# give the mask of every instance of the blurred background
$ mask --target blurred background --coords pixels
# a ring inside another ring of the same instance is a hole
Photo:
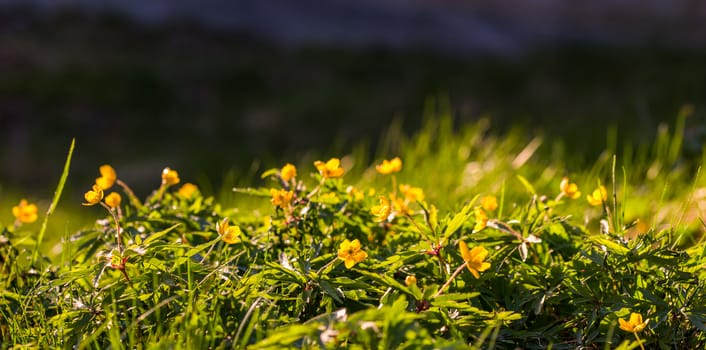
[[[198,183],[208,195],[238,182],[251,183],[263,169],[289,162],[344,155],[359,146],[373,158],[394,155],[378,152],[379,139],[393,122],[411,134],[436,113],[433,106],[448,105],[457,126],[488,116],[493,134],[519,128],[529,137],[539,133],[575,156],[576,166],[590,162],[605,147],[610,129],[619,144],[651,143],[660,124],[670,126],[683,104],[693,105],[694,113],[687,121],[686,150],[699,154],[705,137],[706,69],[706,3],[693,0],[638,0],[574,2],[543,0],[464,1],[456,0],[198,0],[0,0],[0,196],[21,195],[36,199],[49,199],[58,179],[72,137],[77,141],[68,187],[71,202],[78,203],[104,163],[113,164],[121,178],[132,185],[141,198],[158,186],[160,170],[167,165],[179,170],[183,180]]]

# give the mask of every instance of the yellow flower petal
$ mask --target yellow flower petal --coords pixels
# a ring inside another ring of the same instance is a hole
[[[486,196],[481,199],[481,206],[484,210],[488,211],[492,211],[496,210],[498,206],[497,199],[495,196],[489,195],[490,196]]]
[[[291,164],[287,163],[282,167],[280,171],[280,175],[281,179],[285,182],[288,182],[293,178],[297,176],[297,170],[295,166]]]
[[[580,197],[581,193],[578,188],[578,186],[574,183],[570,183],[568,177],[564,177],[561,182],[560,185],[560,189],[564,196],[565,196],[572,199],[576,199]]]
[[[29,204],[26,199],[22,199],[18,205],[12,208],[12,212],[16,219],[20,222],[24,224],[31,223],[37,220],[38,216],[37,214],[38,210],[37,206],[34,204]]]
[[[385,160],[380,164],[376,166],[376,171],[381,174],[385,175],[401,171],[402,163],[400,157],[396,157],[391,160]]]
[[[464,241],[460,241],[459,243],[459,247],[462,257],[465,260],[463,261],[467,261],[471,259],[471,256],[467,245]]]
[[[191,183],[184,183],[179,189],[177,193],[181,196],[186,198],[190,198],[198,191],[198,187],[195,185]]]
[[[174,185],[179,183],[180,179],[177,171],[173,170],[168,167],[165,167],[162,172],[162,184],[165,185]]]
[[[105,202],[108,206],[112,208],[116,208],[120,206],[121,202],[121,197],[118,193],[114,192],[111,193],[105,197]]]
[[[100,203],[100,202],[103,198],[104,192],[102,188],[98,185],[93,185],[92,190],[87,191],[84,195],[84,199],[87,201],[82,205],[89,206],[94,205]]]
[[[334,178],[342,176],[344,172],[344,169],[340,167],[340,160],[337,158],[332,158],[325,163],[318,160],[313,163],[323,178],[327,179],[328,178]]]

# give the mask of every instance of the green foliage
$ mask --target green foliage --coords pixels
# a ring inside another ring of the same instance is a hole
[[[656,149],[651,162],[633,161],[630,169],[647,170],[657,165],[678,170],[675,175],[656,171],[651,181],[661,184],[648,192],[630,171],[617,184],[614,158],[600,158],[592,170],[570,176],[589,194],[600,183],[608,184],[608,195],[601,206],[590,207],[583,196],[573,200],[561,194],[562,164],[541,159],[530,162],[541,143],[510,136],[499,140],[488,134],[484,121],[453,133],[450,118],[430,119],[424,131],[408,139],[391,132],[404,164],[403,171],[388,175],[377,174],[372,166],[337,177],[323,177],[312,165],[300,166],[297,178],[283,179],[278,168],[266,171],[260,188],[236,189],[239,197],[262,200],[262,208],[249,210],[222,206],[213,198],[164,183],[144,200],[136,199],[124,183],[119,191],[131,199],[114,209],[101,203],[110,213],[79,232],[66,232],[61,242],[62,251],[59,257],[31,259],[35,243],[20,224],[0,227],[0,334],[4,347],[112,348],[395,349],[566,349],[703,348],[706,344],[706,290],[705,285],[706,245],[700,238],[699,222],[688,214],[701,180],[697,175],[691,188],[674,183],[688,181],[689,166],[679,164],[680,141],[668,137]],[[619,319],[627,320],[632,312],[642,314],[648,325],[636,335],[619,328]],[[499,208],[486,207],[480,196],[498,195]],[[662,214],[666,220],[634,221],[652,214]],[[665,208],[640,206],[643,196]],[[666,199],[661,192],[669,185],[679,190]],[[359,159],[343,158],[345,170]],[[410,191],[415,185],[424,189],[424,196]],[[459,251],[461,240],[472,252]],[[479,254],[475,247],[484,247],[488,255]]]

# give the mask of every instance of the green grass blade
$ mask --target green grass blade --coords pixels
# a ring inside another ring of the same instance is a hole
[[[62,174],[54,194],[53,199],[48,209],[41,226],[33,253],[32,260],[32,265],[35,265],[39,255],[39,250],[43,240],[46,231],[49,218],[53,213],[58,203],[68,176],[70,167],[71,160],[75,145],[75,137],[71,143]]]

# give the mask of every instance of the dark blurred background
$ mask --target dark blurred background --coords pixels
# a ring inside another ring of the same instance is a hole
[[[80,194],[98,175],[97,166],[110,162],[141,196],[158,185],[160,171],[165,165],[179,169],[184,180],[196,182],[212,193],[226,182],[249,181],[257,171],[289,161],[340,155],[365,142],[374,156],[377,140],[394,119],[409,133],[420,127],[429,100],[448,102],[459,125],[488,115],[497,134],[515,126],[561,140],[579,161],[589,162],[606,145],[606,129],[617,128],[620,142],[650,143],[660,122],[670,126],[682,105],[691,103],[696,111],[688,121],[687,150],[698,154],[706,131],[703,125],[706,90],[706,3],[693,0],[641,0],[570,2],[557,0],[443,1],[421,0],[151,0],[0,0],[0,186],[46,198],[56,184],[72,136],[77,140],[70,185]]]

